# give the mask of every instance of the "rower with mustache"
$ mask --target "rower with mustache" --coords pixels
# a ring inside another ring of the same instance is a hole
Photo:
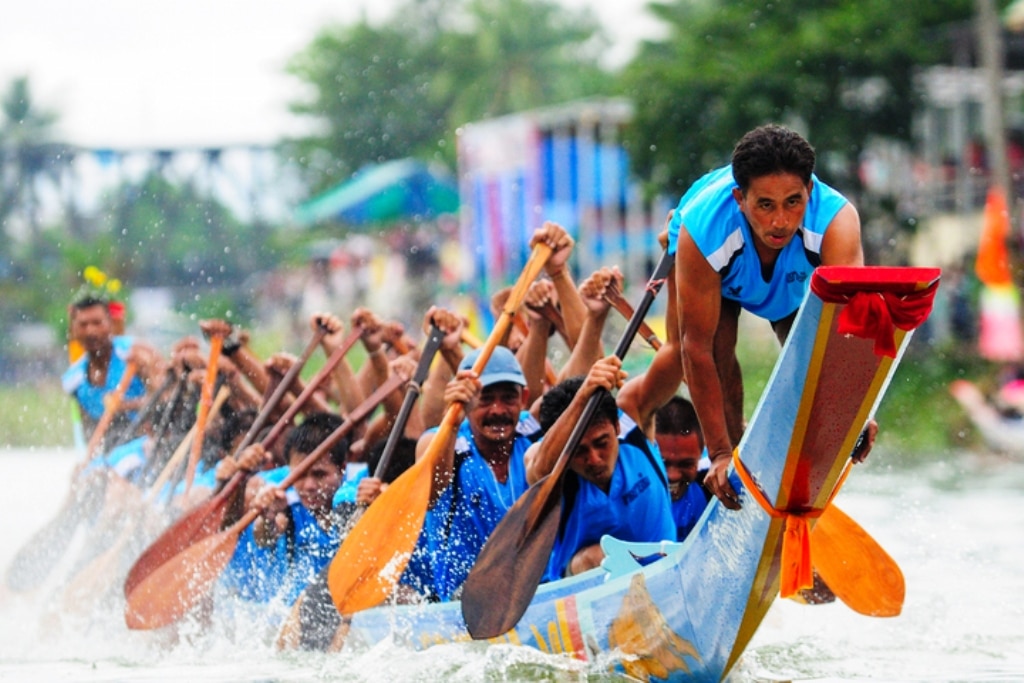
[[[421,578],[429,576],[430,586],[424,591],[430,599],[445,601],[455,598],[485,542],[508,510],[528,488],[523,457],[540,425],[527,410],[529,396],[526,378],[514,354],[507,348],[498,346],[493,352],[480,376],[476,377],[472,370],[480,352],[476,349],[461,360],[457,374],[445,389],[445,403],[463,402],[466,416],[456,433],[444,459],[435,474],[435,500],[428,512],[419,543],[427,548],[427,553],[415,553],[409,569]],[[430,430],[421,437],[417,446],[417,457],[421,456],[435,436],[437,430]]]

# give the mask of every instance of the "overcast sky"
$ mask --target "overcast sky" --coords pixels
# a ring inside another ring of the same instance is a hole
[[[5,90],[14,76],[29,75],[35,102],[60,114],[60,139],[80,145],[102,147],[199,146],[272,142],[288,131],[294,131],[296,122],[286,112],[286,102],[297,94],[297,83],[282,72],[287,59],[306,45],[324,23],[356,21],[363,12],[372,22],[387,18],[395,0],[10,0],[0,22],[0,89]],[[612,59],[620,63],[629,57],[638,39],[657,35],[657,25],[644,8],[647,0],[562,0],[570,8],[592,4],[615,42]]]

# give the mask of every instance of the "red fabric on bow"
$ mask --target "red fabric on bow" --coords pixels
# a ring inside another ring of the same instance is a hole
[[[863,277],[857,277],[854,282],[830,281],[816,273],[811,282],[811,291],[825,302],[847,304],[839,314],[838,332],[874,340],[874,353],[894,358],[896,354],[895,328],[907,331],[917,328],[931,313],[935,292],[939,283],[938,278],[926,283],[923,288],[905,292],[907,282],[891,290],[872,285]],[[872,267],[844,268],[844,272],[860,270],[870,272]],[[905,269],[894,269],[884,268],[888,271]]]

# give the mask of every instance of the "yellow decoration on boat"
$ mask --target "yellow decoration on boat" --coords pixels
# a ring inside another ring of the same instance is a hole
[[[637,573],[633,578],[619,613],[610,626],[608,636],[609,646],[633,657],[620,662],[628,676],[648,682],[651,677],[666,679],[673,672],[681,671],[688,674],[691,670],[684,659],[688,656],[700,662],[701,658],[695,647],[672,630],[665,617],[651,598],[642,573]]]

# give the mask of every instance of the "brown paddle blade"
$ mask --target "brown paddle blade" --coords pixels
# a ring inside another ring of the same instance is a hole
[[[229,561],[240,535],[262,512],[257,508],[250,508],[239,520],[223,532],[203,538],[162,564],[146,577],[127,595],[126,622],[131,629],[150,629],[168,625],[185,615],[198,600],[206,595],[209,588]],[[349,414],[342,424],[338,427],[296,466],[291,469],[287,477],[274,488],[283,493],[307,473],[317,461],[327,454],[381,403],[392,392],[399,388],[408,379],[396,372]]]
[[[377,605],[388,597],[402,574],[416,545],[430,501],[434,472],[439,466],[451,436],[463,418],[462,404],[453,404],[448,409],[438,431],[421,459],[392,483],[368,509],[345,539],[330,565],[327,582],[339,613],[350,614]],[[502,313],[484,344],[473,368],[477,376],[481,374],[493,351],[505,334],[531,283],[539,275],[552,251],[546,244],[541,243],[534,246],[531,256],[505,303]]]
[[[228,505],[232,498],[236,486],[227,486],[219,493],[195,507],[166,530],[139,556],[128,573],[124,585],[124,593],[126,597],[137,589],[139,585],[159,568],[183,551],[199,541],[219,531]]]
[[[858,524],[832,503],[825,509],[812,530],[810,536],[812,560],[815,569],[835,595],[854,611],[868,616],[887,617],[899,615],[905,598],[905,586],[903,574],[893,558]]]
[[[462,594],[500,596],[500,599],[462,601],[462,611],[467,624],[473,624],[471,634],[476,640],[498,637],[511,629],[526,610],[534,595],[550,558],[558,531],[562,508],[561,477],[552,479],[550,475],[528,490],[506,514],[488,540],[464,585]],[[535,504],[543,507],[539,516],[530,515]],[[515,563],[504,561],[509,557],[516,557]],[[513,531],[499,533],[501,526]]]
[[[210,589],[230,560],[235,550],[241,532],[244,528],[236,524],[227,530],[203,539],[175,557],[174,561],[165,563],[152,572],[128,595],[125,610],[125,623],[131,630],[142,630],[160,628],[174,623],[186,614]]]
[[[531,486],[498,524],[481,551],[463,587],[461,605],[468,632],[475,639],[492,638],[511,630],[523,615],[536,590],[553,548],[555,537],[561,516],[562,479],[570,459],[583,437],[601,399],[601,393],[591,395],[549,474]],[[615,355],[623,359],[672,266],[672,257],[666,252],[662,256],[645,289],[644,296],[631,317],[616,346]],[[511,596],[498,610],[494,604],[494,589],[502,586],[500,594]],[[511,514],[522,505],[524,511]]]

